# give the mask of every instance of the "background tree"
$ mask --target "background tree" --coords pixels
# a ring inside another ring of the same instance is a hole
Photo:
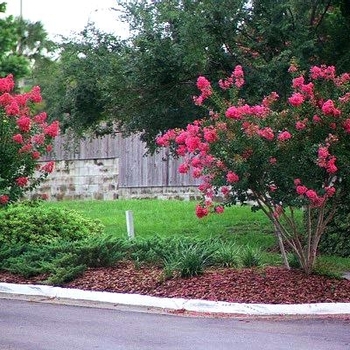
[[[290,79],[286,71],[292,59],[296,58],[301,68],[320,63],[337,65],[339,73],[350,69],[349,52],[349,12],[347,2],[336,0],[257,0],[253,1],[237,0],[208,1],[192,0],[161,0],[155,1],[121,0],[116,2],[124,20],[129,23],[131,36],[127,43],[88,27],[79,37],[63,44],[59,72],[56,76],[59,96],[52,101],[51,93],[56,81],[52,81],[44,97],[51,100],[48,104],[55,116],[64,120],[67,126],[92,130],[104,120],[128,133],[141,133],[149,148],[153,149],[155,136],[169,128],[182,127],[201,116],[200,111],[193,106],[191,96],[195,95],[195,80],[198,75],[204,75],[214,81],[226,74],[237,64],[243,65],[249,79],[242,94],[252,101],[259,101],[267,91],[279,91],[282,103],[290,91]],[[59,106],[61,97],[65,99],[64,108]],[[118,43],[112,50],[110,42]]]
[[[23,77],[29,73],[29,60],[19,53],[13,50],[14,47],[16,47],[18,38],[17,33],[17,26],[12,16],[8,16],[10,17],[1,18],[0,21],[0,76],[3,77],[10,73],[14,75],[18,79]],[[0,13],[5,13],[6,9],[6,3],[0,3]]]
[[[8,16],[4,18],[0,19],[0,76],[5,76],[12,73],[17,82],[23,78],[29,79],[34,68],[51,60],[50,54],[54,52],[57,48],[53,41],[48,39],[48,34],[45,30],[41,22],[34,23],[19,17]],[[0,3],[0,12],[6,13],[6,3]]]

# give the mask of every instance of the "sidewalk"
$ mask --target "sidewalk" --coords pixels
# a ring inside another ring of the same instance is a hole
[[[135,294],[126,294],[106,292],[87,291],[76,289],[71,289],[41,285],[28,285],[22,284],[0,283],[0,298],[12,297],[17,296],[21,297],[26,296],[41,297],[41,300],[70,300],[109,303],[115,306],[127,306],[153,308],[174,311],[187,311],[203,313],[207,313],[251,315],[255,316],[262,315],[266,316],[275,315],[350,315],[350,303],[329,303],[307,304],[251,304],[220,302],[201,300],[190,300],[179,298],[161,298]]]

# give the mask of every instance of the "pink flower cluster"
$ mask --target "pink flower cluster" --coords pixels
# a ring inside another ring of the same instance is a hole
[[[205,100],[209,97],[211,96],[213,91],[210,83],[205,77],[201,76],[197,78],[197,87],[201,92],[201,94],[197,97],[195,97],[193,98],[196,105],[202,105]]]
[[[230,77],[229,77],[224,80],[219,80],[219,85],[221,89],[226,90],[230,88],[234,85],[238,88],[241,88],[244,84],[244,74],[242,66],[238,65],[234,68],[234,69]]]
[[[326,200],[326,199],[331,197],[335,194],[336,190],[334,186],[325,186],[324,189],[325,194],[322,196],[318,195],[316,191],[312,189],[310,189],[305,186],[301,184],[301,180],[299,179],[295,179],[294,181],[296,192],[299,196],[306,198],[309,200],[313,207],[319,207],[323,205]]]
[[[325,146],[320,146],[318,150],[318,154],[317,163],[319,167],[324,168],[326,169],[327,173],[332,174],[336,173],[338,169],[336,165],[335,166],[336,158],[336,157],[331,155],[329,152],[330,143]]]
[[[39,87],[33,87],[31,91],[21,94],[11,94],[15,84],[11,75],[4,78],[0,79],[0,107],[5,113],[2,117],[5,122],[2,125],[7,128],[7,132],[12,132],[11,142],[13,143],[10,147],[18,152],[14,156],[14,161],[18,163],[18,169],[17,174],[13,174],[13,179],[6,179],[9,184],[7,188],[0,188],[0,205],[4,205],[17,198],[11,198],[11,186],[18,186],[23,193],[29,186],[32,179],[36,178],[36,184],[41,182],[40,174],[38,178],[34,175],[37,170],[44,176],[53,171],[54,162],[49,162],[39,167],[37,162],[43,154],[52,150],[52,141],[59,133],[59,123],[55,121],[51,123],[47,123],[47,115],[43,112],[33,116],[31,114],[31,105],[42,101],[42,99]],[[25,168],[25,173],[22,172]]]

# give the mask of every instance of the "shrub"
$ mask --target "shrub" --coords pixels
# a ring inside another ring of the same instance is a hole
[[[62,240],[63,241],[76,241],[92,235],[97,235],[102,233],[104,228],[100,221],[86,218],[76,211],[60,208],[50,208],[40,204],[20,204],[10,205],[10,206],[0,211],[0,245],[4,243],[9,243],[13,244],[20,243],[24,243],[47,244]]]
[[[339,204],[336,209],[334,218],[329,224],[325,231],[325,234],[321,237],[320,246],[320,253],[328,255],[336,255],[342,257],[350,257],[350,206],[349,204],[350,196],[346,195],[340,206]]]
[[[164,269],[165,277],[170,277],[174,275],[178,275],[181,277],[190,277],[202,274],[206,266],[211,265],[213,255],[215,250],[215,246],[204,241],[202,242],[198,241],[198,242],[181,241],[179,240],[172,251],[167,254],[164,258]]]
[[[217,247],[213,255],[213,263],[218,266],[227,267],[231,268],[234,267],[238,267],[240,264],[240,250],[235,244],[231,243],[224,242],[220,242],[217,246]]]
[[[262,255],[261,250],[254,248],[248,246],[242,253],[241,256],[242,265],[249,268],[252,267],[256,267],[261,266],[262,262]]]

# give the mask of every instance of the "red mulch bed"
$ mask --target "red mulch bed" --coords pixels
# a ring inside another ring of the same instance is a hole
[[[77,288],[87,290],[115,292],[122,293],[134,293],[162,297],[170,297],[246,303],[262,303],[279,304],[337,302],[350,302],[350,281],[343,279],[335,279],[317,275],[307,276],[297,269],[289,271],[281,267],[270,267],[255,269],[223,269],[207,270],[203,275],[186,279],[176,278],[164,280],[162,270],[156,267],[144,266],[136,269],[132,262],[121,262],[114,267],[104,268],[90,268],[82,276],[67,284],[62,287]],[[19,283],[33,283],[40,284],[45,276],[27,279],[5,272],[0,272],[0,282]]]

